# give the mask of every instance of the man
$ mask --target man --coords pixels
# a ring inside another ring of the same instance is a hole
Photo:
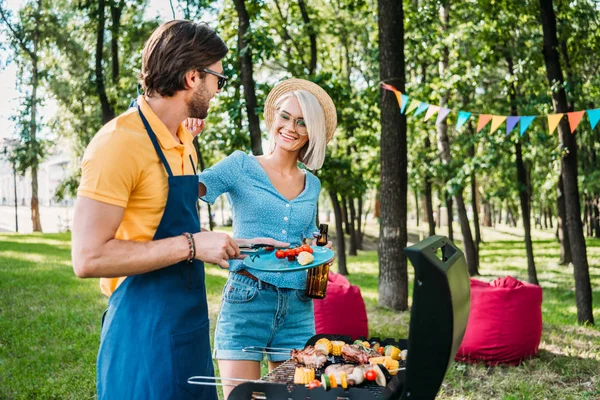
[[[108,123],[98,132],[86,150],[82,163],[82,176],[76,204],[73,229],[72,258],[76,275],[83,278],[100,277],[102,291],[110,297],[102,322],[101,340],[97,364],[98,399],[216,399],[215,386],[197,386],[186,383],[190,376],[210,376],[214,374],[209,341],[209,326],[203,262],[210,262],[227,269],[229,259],[240,257],[239,245],[227,234],[200,231],[197,209],[198,183],[192,136],[181,123],[188,118],[206,119],[210,101],[226,84],[221,61],[229,49],[209,26],[185,21],[171,21],[156,29],[144,46],[140,79],[144,92],[129,110]],[[287,245],[268,239],[253,239],[279,246]]]

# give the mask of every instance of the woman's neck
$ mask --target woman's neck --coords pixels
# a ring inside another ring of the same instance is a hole
[[[298,168],[297,165],[298,155],[294,152],[283,151],[276,147],[274,151],[270,154],[263,156],[263,159],[268,162],[269,166],[278,171],[284,174],[291,174]]]
[[[155,96],[151,97],[145,96],[146,101],[155,114],[165,125],[174,138],[179,142],[179,138],[177,134],[179,126],[186,117],[186,105],[181,103],[181,99],[177,96],[169,97],[167,98],[159,96]]]

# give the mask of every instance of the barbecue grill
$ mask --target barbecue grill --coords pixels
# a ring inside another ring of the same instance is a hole
[[[369,342],[376,341],[384,345],[392,344],[402,349],[408,349],[408,354],[405,364],[401,362],[400,369],[385,387],[378,386],[373,382],[366,382],[359,386],[346,389],[339,387],[327,391],[320,387],[310,390],[303,385],[294,384],[294,373],[296,365],[293,360],[288,360],[258,381],[243,383],[234,388],[230,395],[231,400],[265,399],[318,400],[350,400],[435,399],[446,373],[458,349],[464,335],[469,314],[470,300],[469,276],[463,253],[449,240],[442,236],[433,236],[403,250],[415,268],[414,288],[408,339],[372,338],[360,338]],[[351,338],[337,335],[315,335],[305,345],[314,345],[318,339],[325,337],[331,340],[341,340],[352,344]],[[326,366],[315,370],[317,380]]]

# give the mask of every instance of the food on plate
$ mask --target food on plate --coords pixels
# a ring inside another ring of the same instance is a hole
[[[327,353],[314,347],[309,345],[303,350],[292,350],[290,354],[291,358],[297,363],[305,366],[311,368],[319,368],[323,366],[327,361]]]
[[[314,256],[310,253],[305,251],[301,251],[297,256],[297,260],[300,265],[307,265],[313,262],[314,260]]]
[[[311,253],[312,255],[314,251],[313,250],[311,246],[307,244],[303,244],[301,247],[303,252],[304,251]]]
[[[285,250],[280,249],[275,252],[275,257],[278,259],[284,259],[286,257],[285,252]]]

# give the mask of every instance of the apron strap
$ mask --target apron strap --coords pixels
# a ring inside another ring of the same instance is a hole
[[[149,136],[159,157],[161,160],[170,178],[173,176],[171,169],[161,149],[156,136],[147,120],[143,114],[139,105],[137,107],[140,116]]]
[[[192,167],[195,175],[197,175],[197,171],[193,161],[192,155],[190,153],[189,156],[191,164]]]

